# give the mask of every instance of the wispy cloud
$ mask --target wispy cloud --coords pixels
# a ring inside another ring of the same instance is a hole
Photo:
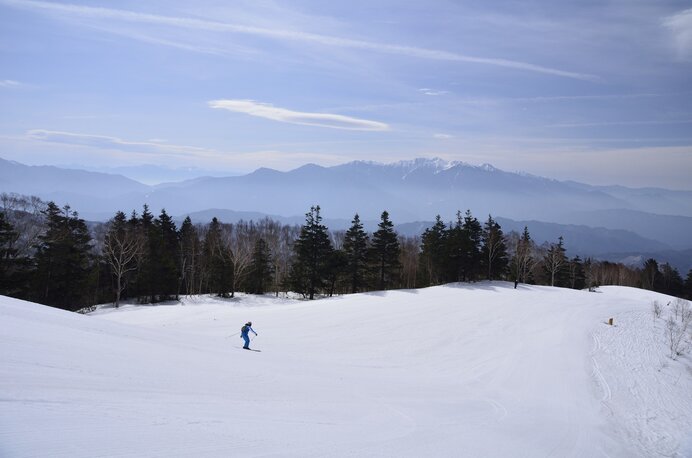
[[[302,148],[287,151],[282,149],[283,145],[247,150],[221,151],[203,148],[170,144],[160,139],[152,139],[145,141],[129,141],[117,137],[36,129],[19,136],[0,135],[0,149],[8,151],[4,158],[25,162],[29,156],[44,157],[40,161],[32,163],[56,163],[51,157],[53,152],[59,151],[60,161],[66,164],[78,162],[88,162],[96,164],[95,155],[100,155],[98,162],[115,166],[143,164],[152,164],[152,157],[164,158],[166,165],[181,167],[224,167],[236,171],[243,170],[248,172],[256,169],[259,164],[281,170],[289,170],[311,162],[327,165],[334,165],[347,162],[350,156],[306,150]],[[50,154],[45,154],[44,142],[54,145]]]
[[[390,129],[387,124],[380,122],[355,118],[342,115],[323,113],[300,112],[274,106],[270,104],[258,102],[251,100],[238,100],[229,99],[208,101],[208,105],[212,108],[222,109],[281,122],[303,125],[315,126],[348,130],[371,131],[384,131]]]
[[[433,138],[438,139],[449,139],[454,138],[454,136],[449,134],[439,133],[435,133],[434,135],[433,133]]]
[[[22,86],[23,86],[23,84],[17,81],[6,79],[4,80],[0,80],[0,87],[5,88],[18,88]]]
[[[549,127],[574,128],[583,127],[596,127],[619,126],[655,125],[691,124],[692,124],[692,119],[683,119],[681,120],[652,120],[630,121],[614,121],[598,122],[576,123],[563,123],[550,125]]]
[[[448,94],[450,93],[448,91],[440,90],[436,90],[428,88],[422,88],[418,91],[425,95],[434,96],[438,96]]]
[[[663,24],[670,32],[672,36],[674,47],[676,51],[678,59],[687,61],[692,59],[692,7],[677,13],[664,19]]]
[[[48,14],[96,19],[103,19],[168,26],[180,28],[251,35],[279,40],[314,43],[326,46],[355,49],[422,59],[488,65],[587,81],[600,81],[598,77],[591,74],[559,69],[511,59],[468,55],[444,50],[352,39],[292,30],[274,29],[192,18],[158,15],[111,8],[94,7],[63,3],[53,3],[38,1],[0,0],[1,4]]]
[[[212,150],[197,147],[176,145],[166,143],[148,142],[138,142],[128,141],[115,137],[37,129],[26,131],[27,138],[40,141],[88,147],[109,150],[128,152],[185,156],[213,155],[218,154]]]

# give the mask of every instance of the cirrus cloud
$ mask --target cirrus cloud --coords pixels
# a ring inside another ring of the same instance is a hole
[[[692,60],[692,8],[680,11],[680,12],[664,19],[663,24],[671,33],[673,40],[673,44],[677,53],[678,59],[685,61]]]
[[[222,99],[209,101],[208,105],[212,108],[226,110],[286,123],[348,130],[371,131],[384,131],[389,130],[389,126],[381,122],[356,118],[347,116],[327,113],[301,112],[273,106],[272,104],[264,103],[246,99]]]
[[[22,83],[12,80],[7,79],[3,80],[0,80],[0,87],[5,88],[17,88],[22,86]]]
[[[140,142],[124,140],[116,137],[67,132],[46,130],[42,129],[33,129],[26,132],[26,137],[32,140],[36,140],[46,142],[88,147],[106,150],[114,150],[123,152],[136,153],[163,154],[181,156],[191,156],[216,154],[211,150],[197,147],[154,142]]]
[[[226,32],[261,37],[286,42],[312,43],[330,47],[361,50],[385,54],[405,56],[410,58],[465,63],[500,67],[592,82],[600,82],[601,78],[595,75],[555,68],[514,59],[469,55],[445,50],[341,37],[286,29],[261,27],[194,18],[150,14],[127,10],[58,2],[49,2],[37,0],[0,0],[0,4],[29,10],[45,14],[84,18],[88,20],[103,20],[145,24],[214,32]],[[177,47],[184,46],[190,50],[195,46],[174,44]],[[159,44],[167,44],[164,40],[159,40]]]

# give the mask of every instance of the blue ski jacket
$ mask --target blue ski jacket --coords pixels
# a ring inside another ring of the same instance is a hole
[[[249,332],[253,332],[256,336],[258,334],[251,328],[253,327],[247,326],[246,332],[241,332],[242,335],[245,336],[249,335]]]

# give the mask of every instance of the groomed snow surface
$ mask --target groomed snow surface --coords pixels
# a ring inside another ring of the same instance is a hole
[[[669,303],[673,298],[642,290],[608,286],[594,292],[498,283],[454,284],[418,290],[351,295],[309,302],[269,297],[242,296],[231,300],[202,297],[187,298],[179,305],[104,307],[87,317],[1,296],[0,301],[0,455],[4,457],[205,457],[209,456],[376,457],[688,457],[692,456],[692,359],[687,355],[671,360],[663,338],[664,318],[653,320],[651,302]],[[249,319],[259,334],[250,345],[262,352],[242,351],[238,330]],[[615,326],[605,324],[612,316]]]

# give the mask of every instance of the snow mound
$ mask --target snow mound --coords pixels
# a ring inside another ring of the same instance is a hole
[[[40,456],[63,457],[123,456],[173,457],[180,456],[451,456],[692,456],[692,362],[687,355],[674,361],[666,356],[662,319],[654,320],[650,310],[653,299],[665,304],[673,298],[642,290],[610,286],[597,293],[543,287],[513,286],[506,283],[457,284],[425,289],[352,295],[310,302],[247,295],[229,301],[205,297],[187,298],[180,304],[102,308],[88,317],[0,296],[0,450],[1,457]],[[239,328],[250,319],[259,335],[250,345],[262,352],[240,350]],[[615,326],[605,324],[612,316]]]

